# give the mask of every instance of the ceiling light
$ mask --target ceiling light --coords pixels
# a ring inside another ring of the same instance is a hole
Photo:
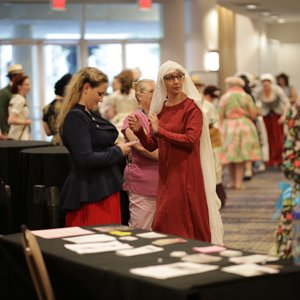
[[[281,18],[277,20],[277,22],[283,24],[281,23],[285,23],[285,19]]]
[[[273,15],[269,17],[273,20],[277,20],[278,18],[278,16],[274,15]]]
[[[270,12],[265,11],[267,12],[262,12],[262,15],[266,17],[270,16]]]
[[[250,10],[254,10],[258,7],[257,6],[256,4],[250,4],[246,5],[246,8]]]

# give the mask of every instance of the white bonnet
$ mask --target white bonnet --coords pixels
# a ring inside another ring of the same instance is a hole
[[[260,76],[260,80],[261,82],[264,81],[270,81],[272,83],[276,82],[275,81],[274,76],[272,74],[268,73],[265,73]]]

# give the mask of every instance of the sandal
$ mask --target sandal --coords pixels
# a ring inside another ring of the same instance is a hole
[[[235,189],[235,185],[232,183],[228,183],[225,187],[228,189]]]
[[[243,185],[237,186],[236,187],[237,190],[242,190],[246,189],[246,186],[242,184]]]

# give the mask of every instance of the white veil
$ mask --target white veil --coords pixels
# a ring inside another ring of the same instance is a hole
[[[223,243],[223,226],[219,210],[221,206],[221,202],[216,193],[216,179],[213,153],[210,139],[208,121],[204,113],[203,114],[203,122],[202,133],[200,141],[200,155],[206,196],[208,208],[212,243],[222,245]],[[165,84],[163,79],[166,74],[174,72],[178,70],[185,74],[185,79],[183,85],[183,91],[191,100],[192,98],[202,112],[202,98],[186,70],[182,66],[175,62],[171,61],[167,61],[160,67],[153,96],[151,103],[150,112],[155,112],[157,115],[161,110],[167,95]]]

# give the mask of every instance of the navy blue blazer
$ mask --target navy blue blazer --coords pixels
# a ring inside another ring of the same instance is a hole
[[[70,153],[72,164],[72,169],[63,186],[61,194],[61,206],[63,210],[75,210],[79,208],[81,203],[96,202],[122,189],[123,177],[120,166],[123,159],[123,155],[121,149],[114,144],[118,136],[118,132],[115,126],[111,123],[98,115],[87,112],[84,106],[78,104],[70,110],[65,119],[62,130],[62,139],[64,144]]]

